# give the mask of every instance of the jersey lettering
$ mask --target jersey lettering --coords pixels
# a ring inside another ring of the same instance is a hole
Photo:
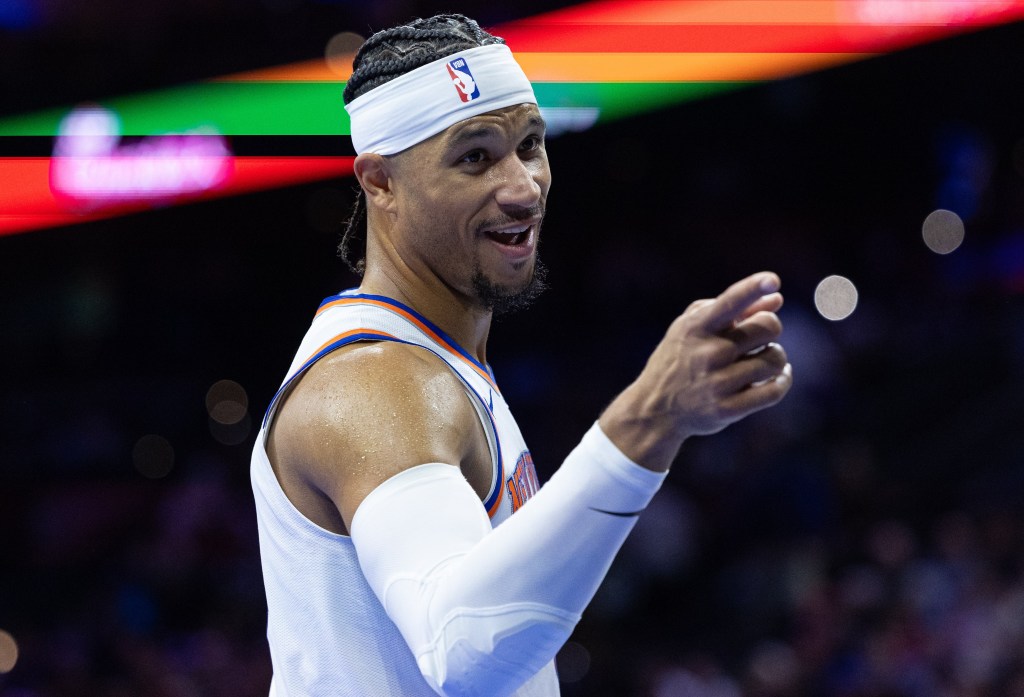
[[[507,480],[506,485],[511,502],[512,513],[517,510],[539,490],[539,483],[532,457],[529,451],[523,451],[517,460],[512,476]]]

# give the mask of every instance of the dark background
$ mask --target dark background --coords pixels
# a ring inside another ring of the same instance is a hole
[[[550,140],[554,180],[541,250],[553,288],[530,311],[495,322],[488,357],[546,479],[611,397],[637,373],[670,321],[694,299],[716,294],[742,276],[768,267],[784,278],[786,341],[796,385],[783,404],[711,437],[691,440],[559,659],[564,694],[723,697],[742,695],[997,696],[1024,694],[1024,427],[1024,397],[1024,91],[1020,73],[1024,27],[1017,23],[817,73],[748,88]],[[333,252],[353,194],[353,180],[334,180],[0,239],[0,367],[0,627],[19,642],[18,664],[0,680],[3,697],[265,696],[271,673],[264,635],[265,608],[247,466],[255,427],[320,299],[356,282]],[[4,12],[32,25],[0,29],[0,116],[321,56],[327,39],[342,29],[364,33],[452,7],[431,2],[344,4],[305,0],[13,1]],[[831,273],[849,277],[859,289],[859,305],[849,320],[829,322],[813,309],[814,286]],[[937,207],[956,211],[966,223],[966,242],[948,257],[935,255],[922,244],[922,222]],[[208,392],[222,379],[243,387],[248,413],[226,426],[209,415]],[[471,3],[458,7],[488,26],[555,7],[547,2]],[[292,146],[248,140],[245,147],[270,152]],[[335,147],[306,139],[293,147]]]

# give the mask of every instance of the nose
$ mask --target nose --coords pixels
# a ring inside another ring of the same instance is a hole
[[[536,206],[540,203],[543,192],[542,184],[545,180],[546,167],[541,163],[534,161],[524,161],[516,153],[506,158],[502,166],[494,174],[500,178],[495,195],[496,201],[502,208],[531,208]]]

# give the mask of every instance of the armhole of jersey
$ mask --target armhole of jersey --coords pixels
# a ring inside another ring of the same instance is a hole
[[[488,408],[481,397],[463,380],[463,385],[468,397],[476,412],[487,440],[491,461],[491,484],[483,502],[489,517],[493,517],[495,503],[499,500],[504,478],[496,425]]]

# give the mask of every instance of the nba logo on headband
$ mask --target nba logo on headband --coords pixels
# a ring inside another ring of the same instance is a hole
[[[460,58],[447,62],[446,66],[451,79],[462,102],[470,102],[480,97],[480,91],[464,58]]]

